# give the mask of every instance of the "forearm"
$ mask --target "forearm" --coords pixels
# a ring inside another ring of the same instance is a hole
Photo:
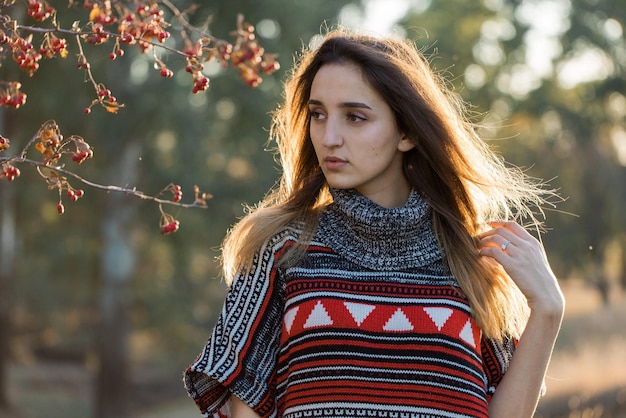
[[[549,312],[532,312],[524,332],[520,339],[506,374],[498,386],[489,406],[489,417],[494,418],[513,418],[517,417],[521,418],[532,417],[534,413],[541,394],[547,369],[559,330],[563,314],[563,299]]]

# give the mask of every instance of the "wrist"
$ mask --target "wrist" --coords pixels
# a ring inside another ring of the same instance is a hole
[[[558,294],[551,296],[553,297],[546,298],[540,302],[529,303],[530,311],[530,320],[541,321],[547,324],[553,324],[557,327],[559,327],[564,315],[565,307],[565,299],[559,290]]]
[[[542,281],[546,284],[541,291],[535,292],[534,297],[528,299],[528,305],[531,311],[531,315],[548,318],[557,318],[561,320],[564,314],[565,306],[566,301],[555,276],[553,275],[548,279]]]

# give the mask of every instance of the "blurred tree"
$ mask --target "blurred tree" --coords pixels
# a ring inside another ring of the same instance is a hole
[[[475,109],[484,124],[482,132],[495,148],[511,162],[521,166],[530,166],[527,171],[534,177],[548,179],[567,199],[549,216],[548,227],[559,232],[543,237],[556,267],[563,278],[575,272],[586,275],[597,284],[606,299],[608,287],[601,268],[608,244],[624,241],[626,227],[626,189],[625,185],[626,149],[626,102],[625,91],[626,45],[623,34],[626,17],[626,4],[609,0],[484,0],[470,5],[461,1],[437,2],[418,2],[419,9],[402,21],[403,26],[417,32],[427,52],[435,52],[432,61]]]

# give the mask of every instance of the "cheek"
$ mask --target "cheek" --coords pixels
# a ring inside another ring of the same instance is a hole
[[[317,141],[313,139],[313,137],[312,135],[310,141],[309,139],[311,146],[311,148],[310,148],[314,156],[319,160],[321,147]]]
[[[319,127],[315,128],[311,127],[309,130],[309,134],[310,140],[316,150],[321,149],[322,145],[321,144],[323,137],[323,133]]]

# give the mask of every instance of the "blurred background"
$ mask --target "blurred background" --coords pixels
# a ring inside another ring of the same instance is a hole
[[[218,248],[227,229],[278,180],[279,170],[267,140],[271,114],[281,97],[281,84],[295,54],[326,28],[341,24],[374,32],[402,34],[414,40],[458,93],[471,103],[482,133],[497,152],[535,177],[545,179],[567,199],[546,211],[545,247],[568,300],[566,317],[548,375],[548,391],[538,410],[537,417],[626,417],[626,158],[626,2],[613,0],[354,0],[209,0],[198,2],[194,25],[213,15],[211,30],[217,37],[227,38],[240,12],[254,25],[265,50],[278,53],[281,70],[270,76],[255,90],[245,86],[235,72],[211,65],[205,70],[212,83],[205,94],[191,95],[191,78],[172,59],[173,79],[160,78],[149,57],[130,52],[112,62],[102,50],[90,55],[96,78],[102,79],[126,107],[116,116],[95,108],[91,116],[82,113],[93,97],[73,59],[46,62],[32,79],[26,79],[10,61],[0,69],[1,79],[22,78],[28,104],[18,110],[0,108],[0,131],[19,150],[46,120],[56,119],[65,135],[78,134],[94,147],[95,158],[76,170],[81,176],[102,184],[129,185],[154,195],[171,181],[182,186],[187,202],[195,184],[214,196],[206,209],[176,209],[173,214],[182,222],[178,233],[161,237],[157,205],[130,197],[86,189],[86,196],[76,203],[67,202],[64,217],[56,214],[57,194],[48,190],[34,170],[22,166],[22,176],[12,183],[0,181],[0,417],[186,418],[200,416],[181,385],[182,371],[191,363],[208,338],[227,288],[219,276]],[[63,27],[86,17],[83,11],[66,10],[67,1],[50,2],[64,13]],[[177,7],[184,10],[192,1],[177,0]]]

